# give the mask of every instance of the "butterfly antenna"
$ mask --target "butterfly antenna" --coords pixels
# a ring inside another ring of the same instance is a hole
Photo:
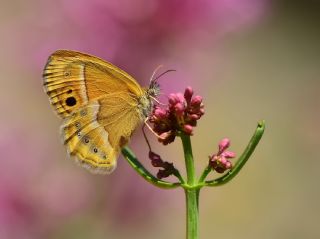
[[[152,81],[155,81],[164,75],[170,72],[174,72],[177,70],[172,69],[168,69],[170,70],[167,70],[156,77],[157,78],[152,79]]]
[[[158,70],[164,66],[162,65],[158,65],[160,66],[157,66],[155,70],[154,70],[152,75],[150,79],[150,82],[155,81],[153,79]]]

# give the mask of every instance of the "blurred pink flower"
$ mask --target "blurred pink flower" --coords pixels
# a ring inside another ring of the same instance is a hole
[[[50,142],[44,134],[34,131],[36,134],[27,133],[23,130],[11,129],[2,129],[0,137],[0,151],[1,155],[0,180],[0,238],[9,238],[13,239],[18,238],[47,238],[46,234],[52,229],[73,215],[78,211],[90,206],[93,199],[93,195],[90,183],[81,174],[76,171],[63,172],[65,171],[55,167],[56,162],[50,161],[55,158],[48,155],[54,155],[54,152],[50,152]]]
[[[26,22],[28,26],[21,29],[21,36],[16,39],[23,40],[22,49],[18,52],[23,52],[22,59],[26,63],[26,56],[31,64],[36,63],[37,68],[41,70],[49,54],[60,48],[78,50],[90,53],[106,59],[134,74],[136,78],[148,80],[153,69],[160,64],[176,68],[176,63],[192,56],[194,50],[205,49],[209,46],[216,44],[216,40],[228,32],[238,30],[246,26],[251,25],[258,21],[266,11],[268,0],[220,0],[216,1],[206,0],[187,0],[183,1],[175,0],[140,0],[136,1],[122,0],[112,0],[108,1],[98,0],[87,1],[83,0],[70,0],[57,3],[53,1],[40,1],[35,10],[39,15],[35,16],[29,16]],[[32,56],[37,61],[30,61]]]
[[[103,190],[105,197],[105,202],[106,206],[105,211],[105,218],[111,218],[114,227],[124,228],[128,225],[132,226],[145,227],[147,221],[152,220],[158,216],[167,205],[159,205],[159,203],[167,200],[173,195],[170,193],[166,193],[150,184],[147,183],[135,173],[129,165],[124,160],[119,162],[118,169],[111,175],[110,184],[106,187]],[[175,198],[170,200],[173,203],[178,200]],[[149,161],[144,164],[148,166]],[[140,159],[145,160],[142,156]],[[141,147],[141,142],[138,146]]]
[[[28,194],[24,189],[20,189],[12,187],[9,182],[4,183],[1,180],[0,185],[0,238],[10,238],[14,239],[19,238],[34,238],[35,232],[33,231],[37,228],[30,226],[35,224],[36,208],[33,206]]]
[[[160,64],[179,70],[179,74],[166,76],[174,79],[162,85],[166,92],[177,89],[180,84],[191,84],[193,67],[185,67],[186,61],[192,60],[196,51],[203,51],[216,44],[220,38],[228,32],[240,30],[257,22],[266,12],[268,0],[197,0],[139,0],[135,1],[123,0],[89,0],[49,1],[37,0],[29,2],[21,2],[15,18],[7,22],[2,35],[4,42],[15,46],[3,49],[3,55],[23,72],[26,67],[29,74],[31,67],[34,67],[34,78],[40,82],[41,72],[49,55],[56,49],[73,49],[96,55],[112,62],[135,76],[141,82],[147,84],[153,69]],[[76,167],[72,170],[61,171],[61,167],[57,167],[57,162],[50,161],[56,153],[50,146],[52,135],[46,136],[45,132],[34,135],[36,131],[29,129],[23,130],[1,129],[0,148],[2,163],[0,170],[0,238],[44,238],[49,229],[56,226],[78,211],[89,206],[95,198],[92,188],[92,182],[86,180],[91,177]],[[117,202],[113,213],[122,218],[128,215],[133,216],[148,204],[151,209],[158,198],[157,193],[134,184],[136,174],[132,173],[123,178],[123,183],[113,182],[118,185],[112,189]],[[128,206],[128,198],[134,203],[134,207]],[[148,196],[148,203],[140,199]],[[123,207],[123,213],[118,212]],[[124,191],[123,186],[129,187]],[[20,80],[27,80],[23,76]],[[22,231],[23,236],[17,234]]]

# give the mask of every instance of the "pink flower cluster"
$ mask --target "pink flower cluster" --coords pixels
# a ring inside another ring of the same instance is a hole
[[[236,157],[235,156],[235,153],[230,151],[227,151],[227,149],[230,145],[230,140],[227,138],[223,138],[219,143],[219,148],[218,153],[213,155],[209,157],[209,163],[213,170],[214,170],[219,173],[223,173],[226,171],[224,170],[231,169],[232,167],[232,163],[227,159],[232,158]]]
[[[187,87],[183,95],[182,93],[170,94],[168,101],[169,102],[166,108],[161,108],[158,104],[154,109],[150,118],[150,122],[153,123],[153,130],[160,136],[159,141],[166,145],[174,141],[175,137],[181,132],[191,136],[193,132],[193,128],[197,125],[197,121],[201,118],[204,113],[204,106],[201,96],[193,96],[193,90],[191,87]]]
[[[160,169],[157,174],[157,178],[161,179],[164,178],[168,177],[173,174],[174,174],[176,170],[172,163],[167,162],[162,160],[160,156],[160,155],[157,154],[151,151],[149,153],[149,158],[151,161],[152,166],[156,167],[160,167],[164,169]]]

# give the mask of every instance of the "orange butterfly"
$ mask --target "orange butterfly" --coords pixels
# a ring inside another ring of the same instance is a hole
[[[51,104],[59,116],[64,119],[61,129],[63,141],[67,148],[68,154],[84,167],[95,173],[110,173],[115,169],[117,161],[121,148],[128,143],[129,139],[134,131],[140,123],[147,119],[153,108],[153,101],[160,91],[157,81],[152,79],[148,88],[143,88],[127,73],[115,66],[97,57],[75,51],[65,50],[58,50],[50,56],[44,70],[43,76],[44,80],[44,88],[49,97]]]

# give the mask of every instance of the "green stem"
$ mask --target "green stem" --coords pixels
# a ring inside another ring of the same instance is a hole
[[[206,168],[204,170],[200,178],[199,179],[198,183],[201,184],[203,183],[208,175],[212,170],[212,167],[208,164]]]
[[[186,189],[185,190],[186,199],[187,219],[187,239],[197,239],[198,237],[198,223],[199,219],[198,212],[198,194],[199,190],[195,189],[190,190]]]
[[[186,135],[182,133],[181,136],[181,138],[183,145],[184,154],[186,166],[187,176],[187,184],[191,186],[194,186],[196,181],[195,172],[195,170],[193,156],[191,143],[190,136]]]
[[[124,157],[128,162],[135,170],[136,172],[142,176],[145,180],[154,185],[161,188],[166,189],[171,189],[179,187],[182,184],[180,183],[173,183],[161,180],[152,175],[148,170],[144,168],[144,167],[138,160],[131,150],[127,147],[123,147],[125,148],[122,148],[122,153]]]
[[[187,239],[198,239],[198,231],[199,217],[198,212],[199,214],[198,207],[199,189],[195,187],[196,185],[196,180],[194,163],[191,144],[190,136],[186,135],[182,133],[180,136],[182,141],[184,153],[186,167],[187,175],[187,184],[189,188],[184,188],[186,197],[187,223]]]
[[[174,173],[172,174],[178,178],[181,184],[181,186],[185,184],[185,182],[179,171],[176,169],[175,169]]]

